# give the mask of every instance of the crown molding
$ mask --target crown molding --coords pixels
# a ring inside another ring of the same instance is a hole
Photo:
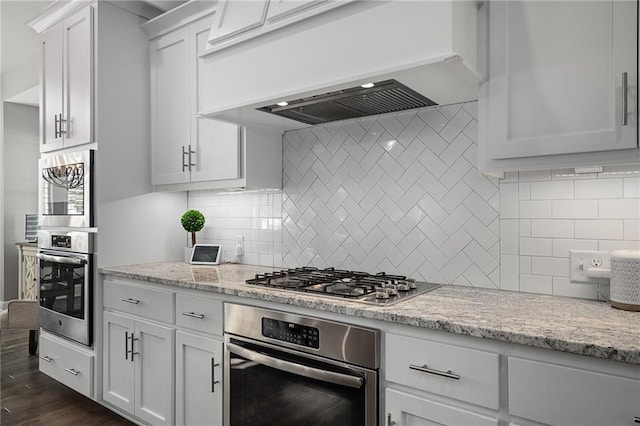
[[[66,17],[88,5],[94,3],[93,1],[79,0],[56,0],[56,1],[43,10],[44,11],[26,23],[27,25],[33,29],[39,34],[56,24]]]

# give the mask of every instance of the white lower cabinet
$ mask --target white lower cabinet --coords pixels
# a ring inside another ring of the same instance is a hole
[[[104,341],[103,362],[103,397],[105,401],[146,422],[156,425],[173,425],[173,388],[174,332],[171,328],[111,312],[103,312],[103,337]]]
[[[625,377],[601,372],[537,361],[510,357],[508,361],[509,377],[509,411],[512,416],[547,424],[560,425],[579,425],[583,426],[594,425],[631,425],[640,422],[640,369],[629,364],[630,375]]]
[[[464,425],[497,426],[499,420],[456,407],[427,399],[413,394],[393,389],[387,388],[385,392],[387,422],[387,426],[421,426],[444,425]]]
[[[497,411],[500,407],[499,389],[500,375],[499,354],[419,338],[387,333],[385,348],[386,390],[386,405],[387,425],[405,426],[416,425],[498,425]]]
[[[39,358],[40,356],[39,367],[40,371],[48,375],[61,383],[90,398],[93,398],[94,360],[95,356],[92,352],[66,340],[49,334],[42,330],[39,339]]]
[[[223,388],[222,384],[223,364],[223,342],[180,331],[176,331],[176,425],[206,425],[217,426],[223,424]]]

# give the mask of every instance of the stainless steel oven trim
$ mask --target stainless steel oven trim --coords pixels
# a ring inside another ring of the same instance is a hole
[[[225,333],[244,337],[263,342],[272,343],[280,347],[292,348],[297,352],[319,355],[328,358],[373,369],[379,368],[380,364],[379,350],[380,346],[380,335],[379,330],[370,329],[323,319],[301,316],[284,312],[237,304],[225,303]],[[262,317],[295,323],[320,329],[320,350],[269,338],[262,335]]]
[[[235,353],[233,349],[238,346],[231,341],[233,340],[246,342],[283,352],[293,354],[301,357],[319,361],[342,368],[350,369],[357,375],[363,378],[363,383],[365,395],[365,426],[375,426],[376,422],[378,408],[377,404],[378,376],[376,371],[366,368],[356,366],[306,353],[261,341],[259,341],[225,333],[224,365],[223,374],[224,391],[223,398],[224,402],[223,417],[225,426],[230,426],[230,388],[231,374],[230,357],[231,353]],[[245,356],[242,353],[237,355]]]
[[[77,253],[70,253],[66,251],[48,250],[39,249],[37,256],[37,266],[36,264],[37,276],[38,308],[37,312],[38,324],[44,329],[59,335],[76,341],[89,347],[92,342],[92,311],[93,289],[93,258],[91,254]],[[65,315],[47,308],[40,304],[40,260],[58,261],[52,259],[63,259],[61,263],[80,264],[84,265],[85,289],[83,296],[84,309],[83,313],[84,319],[76,318]]]
[[[44,156],[39,161],[38,196],[39,218],[39,226],[50,227],[89,228],[94,226],[93,205],[94,198],[93,193],[93,186],[94,150],[82,150],[68,153]],[[83,200],[85,210],[83,215],[44,215],[42,195],[43,191],[43,179],[41,175],[43,169],[77,163],[84,163],[84,184],[86,187]]]

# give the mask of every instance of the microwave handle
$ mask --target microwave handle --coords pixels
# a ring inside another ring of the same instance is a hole
[[[226,343],[228,351],[263,365],[302,376],[334,384],[356,388],[361,388],[364,383],[364,378],[315,368],[272,357],[264,354],[253,351],[232,343]]]
[[[36,253],[36,257],[41,260],[54,262],[59,263],[77,265],[83,265],[87,263],[85,259],[63,256],[58,256],[40,253]]]

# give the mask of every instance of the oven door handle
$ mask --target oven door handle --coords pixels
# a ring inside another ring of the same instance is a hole
[[[365,382],[363,378],[335,372],[318,369],[283,360],[250,350],[233,343],[227,343],[227,347],[228,351],[263,365],[302,376],[334,384],[355,388],[361,388]]]
[[[36,257],[41,260],[54,262],[59,263],[77,265],[82,265],[87,264],[87,260],[80,258],[64,256],[59,256],[40,253],[36,253]]]

